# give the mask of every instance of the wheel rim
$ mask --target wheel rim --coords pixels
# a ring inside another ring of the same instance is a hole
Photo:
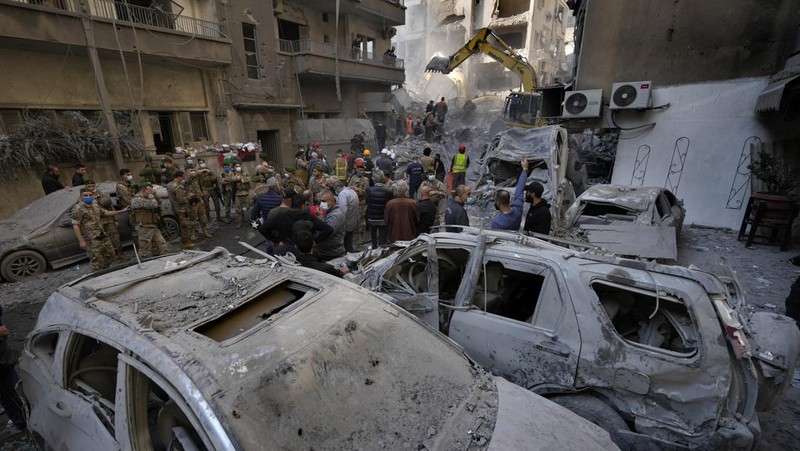
[[[165,226],[164,228],[167,236],[163,238],[169,241],[178,237],[179,235],[179,226],[176,222],[170,221],[165,221]]]
[[[15,259],[10,266],[10,272],[16,277],[28,277],[40,273],[42,269],[40,262],[35,257],[29,256],[25,256]]]

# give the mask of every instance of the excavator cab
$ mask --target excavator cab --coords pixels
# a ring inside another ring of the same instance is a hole
[[[503,119],[509,125],[529,128],[540,125],[539,114],[541,108],[542,98],[540,93],[533,93],[513,92],[506,98],[503,110]]]

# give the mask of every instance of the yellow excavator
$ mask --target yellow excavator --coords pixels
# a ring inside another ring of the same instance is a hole
[[[521,77],[522,91],[511,93],[506,99],[503,114],[506,124],[527,128],[542,125],[538,119],[541,106],[541,94],[534,92],[536,85],[536,75],[532,66],[510,46],[488,28],[481,28],[473,38],[454,54],[448,57],[433,57],[426,67],[426,72],[439,72],[447,75],[471,56],[480,53],[487,55]]]

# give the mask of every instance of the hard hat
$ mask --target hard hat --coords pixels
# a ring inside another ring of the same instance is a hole
[[[384,154],[389,154],[390,152],[388,148],[385,148],[381,150],[381,153]]]
[[[320,144],[317,142],[313,142],[311,147],[315,149],[320,147]]]
[[[459,152],[462,153],[464,153],[466,150],[465,146],[463,145],[462,144],[459,148]]]
[[[354,163],[355,166],[363,166],[365,162],[364,161],[362,158],[357,158]]]
[[[370,150],[369,149],[365,149],[363,152],[363,155],[366,156],[370,156],[371,154]]]

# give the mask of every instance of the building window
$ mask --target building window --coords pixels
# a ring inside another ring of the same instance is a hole
[[[244,44],[245,62],[248,78],[253,79],[259,79],[259,66],[257,48],[256,29],[255,25],[243,22],[242,25],[243,40]]]
[[[330,36],[328,35],[324,35],[323,38],[323,42],[326,43],[330,43]]]
[[[191,128],[192,133],[193,141],[209,141],[209,136],[206,118],[206,114],[203,112],[193,112],[189,114],[190,118]]]

